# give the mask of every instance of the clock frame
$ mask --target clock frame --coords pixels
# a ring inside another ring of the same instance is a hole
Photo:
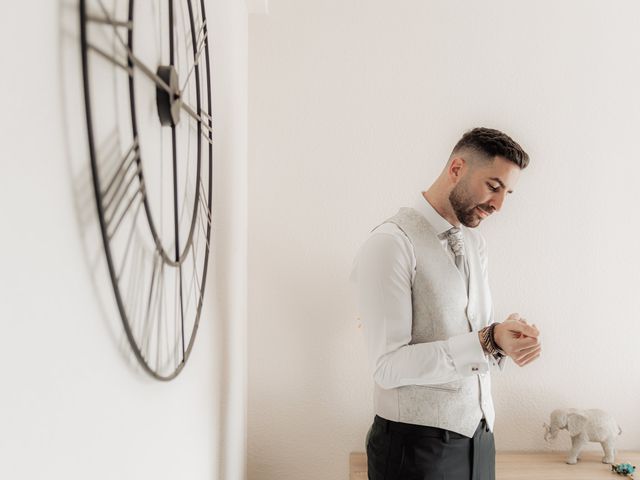
[[[204,0],[124,1],[80,0],[80,36],[87,135],[94,193],[103,245],[116,305],[131,349],[144,370],[157,380],[171,380],[181,372],[192,350],[202,311],[208,266],[212,225],[213,150],[212,96],[208,35]]]

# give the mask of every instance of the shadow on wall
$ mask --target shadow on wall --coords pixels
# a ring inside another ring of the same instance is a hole
[[[86,262],[88,271],[93,284],[98,306],[107,335],[120,354],[127,367],[141,376],[142,370],[132,352],[121,322],[115,302],[102,242],[94,195],[86,129],[82,80],[82,69],[80,51],[79,10],[78,1],[59,0],[59,48],[58,75],[60,79],[60,118],[63,123],[64,143],[73,190],[72,193],[78,232],[82,240],[83,250],[82,255]],[[110,139],[115,140],[115,131]]]

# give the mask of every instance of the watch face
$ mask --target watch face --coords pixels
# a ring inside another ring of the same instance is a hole
[[[82,62],[87,129],[94,190],[103,242],[115,298],[129,343],[143,368],[156,379],[171,380],[181,371],[192,349],[202,308],[210,244],[211,229],[213,148],[209,48],[204,0],[132,1],[80,0]]]

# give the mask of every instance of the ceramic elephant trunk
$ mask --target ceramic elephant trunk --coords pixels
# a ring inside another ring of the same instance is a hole
[[[602,459],[602,463],[613,463],[615,459],[615,439],[623,432],[611,415],[599,409],[582,410],[574,409],[557,409],[550,414],[550,425],[544,424],[546,441],[554,440],[560,430],[567,429],[571,437],[572,447],[565,462],[572,464],[577,463],[581,450],[587,442],[599,442],[602,446],[605,455]]]
[[[552,412],[550,416],[550,425],[544,424],[545,430],[545,440],[548,441],[555,440],[558,434],[561,429],[567,429],[567,423],[568,409],[557,409]]]
[[[543,426],[545,429],[545,433],[544,437],[547,442],[554,440],[557,436],[559,429],[559,428],[552,429],[548,424],[544,423]]]

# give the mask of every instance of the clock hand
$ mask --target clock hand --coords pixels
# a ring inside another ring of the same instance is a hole
[[[161,88],[171,95],[179,96],[180,95],[179,91],[175,91],[161,78],[157,75],[139,59],[135,56],[118,32],[117,27],[121,22],[118,22],[112,19],[101,1],[99,3],[108,24],[109,24],[113,27],[115,36],[124,48],[128,57],[132,63],[136,66],[149,78]],[[92,46],[92,48],[116,63],[121,66],[123,66],[117,60],[109,55],[102,52],[96,47]]]
[[[180,101],[180,105],[183,110],[193,118],[197,121],[202,124],[202,126],[207,132],[207,133],[211,131],[211,126],[212,120],[210,116],[205,112],[201,112],[202,117],[196,113],[188,104],[183,101]]]
[[[161,88],[171,95],[179,96],[179,93],[172,90],[169,85],[166,84],[163,79],[155,74],[145,65],[128,49],[127,51],[128,56],[135,65],[147,76]],[[133,69],[124,63],[95,45],[88,43],[87,46],[104,58],[126,71],[129,75],[133,75]]]
[[[179,92],[174,90],[160,77],[154,73],[143,63],[125,46],[127,49],[127,54],[133,63],[150,79],[154,82],[160,87],[164,90],[171,95],[179,96]]]
[[[180,97],[182,90],[173,90],[162,78],[157,75],[139,59],[134,54],[120,35],[116,27],[121,23],[112,19],[103,4],[99,2],[107,23],[113,27],[115,36],[125,50],[128,57],[132,63],[136,66],[150,79],[157,85],[171,95]],[[196,56],[195,62],[185,80],[184,87],[186,87],[189,77],[198,63],[200,56],[204,50],[207,35],[206,30],[206,20],[203,23],[199,33],[204,32],[198,43],[199,47]],[[207,115],[205,119],[201,118],[190,106],[183,101],[179,101],[182,109],[197,121],[201,123],[206,130],[210,131],[211,118]],[[101,51],[96,47],[92,47],[96,51],[123,68],[125,67],[114,58],[107,54]]]

